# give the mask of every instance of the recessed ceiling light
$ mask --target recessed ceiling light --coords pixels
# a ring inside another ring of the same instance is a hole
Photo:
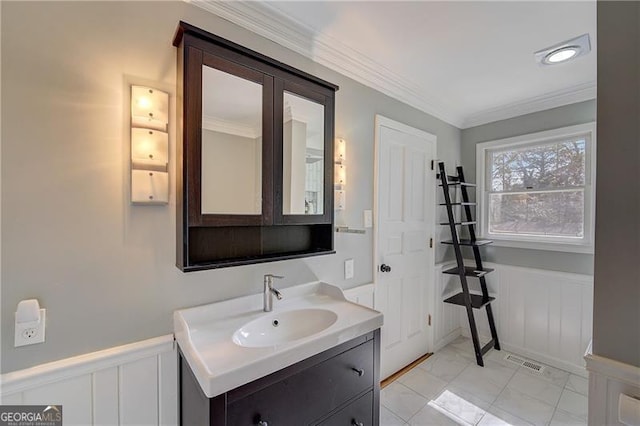
[[[562,48],[552,52],[547,55],[544,60],[550,63],[557,63],[561,62],[566,61],[576,56],[579,52],[579,47],[573,46]]]
[[[552,65],[559,64],[586,54],[590,52],[590,42],[588,33],[575,38],[558,44],[534,53],[535,60],[542,65]]]

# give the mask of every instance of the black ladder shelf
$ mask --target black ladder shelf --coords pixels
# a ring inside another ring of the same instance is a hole
[[[439,174],[445,202],[441,204],[447,208],[448,221],[441,225],[449,225],[452,239],[442,243],[453,245],[457,263],[457,267],[442,272],[459,276],[463,291],[444,300],[443,302],[462,306],[466,308],[477,364],[484,367],[483,357],[492,347],[500,351],[500,346],[492,311],[491,304],[496,298],[489,296],[485,276],[494,269],[483,268],[479,247],[490,244],[491,240],[476,239],[474,228],[475,222],[472,217],[471,208],[475,203],[469,201],[467,188],[476,186],[465,181],[462,166],[457,167],[457,176],[447,176],[444,163],[439,162]],[[480,346],[479,338],[473,310],[485,307],[492,338],[486,345]],[[475,260],[475,266],[465,266],[460,246],[471,246],[473,251]],[[473,277],[479,279],[482,295],[470,294],[466,277]],[[451,187],[460,188],[462,202],[452,202],[450,191]],[[464,208],[465,219],[456,221],[453,210],[453,206],[460,206]],[[457,226],[467,226],[469,239],[459,239]]]

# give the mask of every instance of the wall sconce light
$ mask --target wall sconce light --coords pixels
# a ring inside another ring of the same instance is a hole
[[[169,97],[168,93],[152,88],[140,86],[131,86],[131,199],[132,203],[157,204],[168,204],[169,187],[168,168],[168,117]]]
[[[344,164],[336,164],[335,167],[335,185],[341,188],[345,186],[346,186],[346,165]]]
[[[347,177],[345,159],[346,161],[346,142],[343,138],[338,138],[335,143],[334,174],[334,210],[344,210],[346,203],[346,181]]]
[[[346,191],[344,190],[336,190],[334,191],[335,195],[335,207],[334,205],[335,210],[344,210],[346,206],[345,207],[346,201]]]
[[[339,164],[343,164],[343,163],[346,159],[346,143],[345,139],[339,138],[336,140],[335,147],[335,163]]]

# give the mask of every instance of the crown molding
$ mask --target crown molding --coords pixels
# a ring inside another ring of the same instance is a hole
[[[597,95],[596,86],[596,82],[590,82],[565,89],[549,93],[536,97],[490,109],[474,114],[463,121],[461,129],[464,129],[519,116],[584,101],[595,99]]]
[[[259,127],[247,125],[236,122],[208,116],[203,116],[202,123],[202,128],[204,129],[251,139],[255,139],[261,136],[261,130]]]
[[[308,26],[287,15],[265,2],[251,1],[183,0],[192,4],[298,53],[318,63],[450,124],[463,129],[518,116],[596,98],[596,83],[591,82],[528,99],[485,110],[469,115],[461,114],[455,107],[431,93],[423,87],[400,76],[389,69],[346,45],[339,40],[322,33],[318,33]]]
[[[454,107],[430,93],[423,87],[402,77],[357,51],[347,46],[338,39],[322,34],[286,15],[265,2],[218,1],[214,0],[184,0],[190,3],[281,45],[331,69],[450,124],[460,127],[464,117],[455,111]]]

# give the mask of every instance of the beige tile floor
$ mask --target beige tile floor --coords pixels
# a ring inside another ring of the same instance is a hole
[[[491,350],[485,357],[485,368],[478,367],[475,362],[471,340],[462,336],[383,389],[381,393],[381,426],[465,425],[491,426],[512,425],[586,425],[588,379],[546,365],[542,375],[503,360],[507,352]]]

